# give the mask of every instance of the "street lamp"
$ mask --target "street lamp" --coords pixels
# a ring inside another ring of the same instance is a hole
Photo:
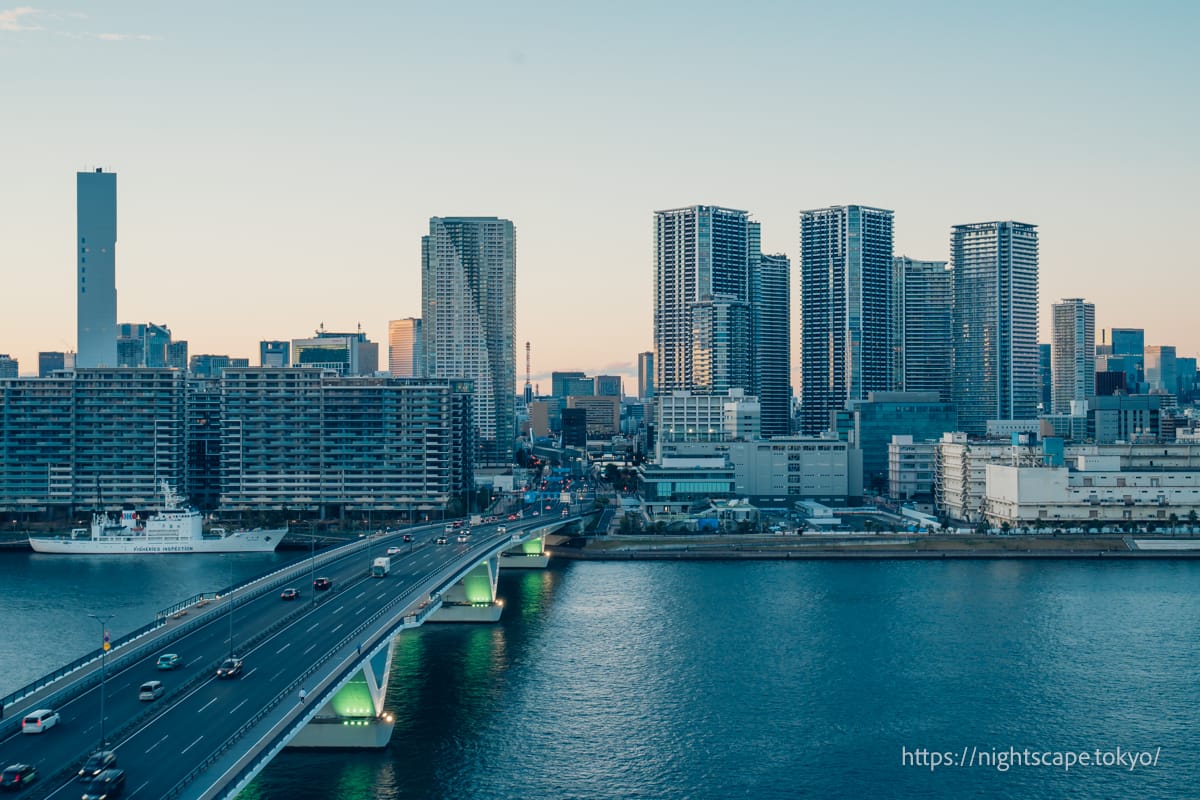
[[[309,524],[309,534],[311,551],[310,570],[310,593],[312,598],[311,605],[315,608],[316,602],[315,579],[315,531],[311,522]]]
[[[233,612],[234,584],[233,563],[232,556],[228,557],[229,568],[229,586],[227,599],[229,611],[228,615],[229,625],[229,657],[232,658],[234,654],[233,639]]]
[[[90,613],[87,615],[96,620],[100,625],[102,633],[102,653],[100,705],[100,749],[104,749],[106,745],[105,722],[106,676],[106,653],[110,649],[109,636],[107,630],[107,622],[116,615],[112,614],[101,615]]]

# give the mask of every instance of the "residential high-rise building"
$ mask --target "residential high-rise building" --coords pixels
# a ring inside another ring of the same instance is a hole
[[[1052,306],[1053,340],[1052,367],[1052,408],[1054,414],[1068,414],[1071,410],[1071,402],[1084,400],[1095,395],[1095,306],[1079,298],[1070,298]]]
[[[951,368],[952,352],[953,276],[945,261],[923,261],[901,256],[893,261],[892,310],[893,334],[893,381],[898,390],[908,392],[936,392],[941,402],[950,402],[952,394]]]
[[[654,353],[647,351],[638,354],[638,397],[644,401],[654,397]]]
[[[814,433],[830,429],[834,412],[844,409],[848,400],[866,398],[869,391],[888,391],[892,382],[892,326],[889,312],[893,264],[893,211],[864,206],[852,205],[801,211],[800,217],[801,342],[801,433]]]
[[[464,378],[473,381],[479,453],[477,462],[482,465],[507,465],[513,461],[516,429],[515,406],[515,231],[512,221],[493,217],[432,217],[428,235],[422,238],[422,326],[426,375],[431,377]]]
[[[750,222],[749,227],[750,235],[752,334],[752,377],[750,391],[759,398],[761,435],[767,437],[788,435],[791,430],[790,354],[790,261],[785,254],[761,254],[759,222]]]
[[[1038,235],[1035,225],[1012,221],[996,221],[953,226],[951,240],[951,257],[954,279],[954,392],[961,430],[972,435],[985,435],[988,420],[1032,419],[1036,416],[1039,396],[1038,302]]]
[[[117,295],[115,283],[115,247],[117,236],[116,174],[98,169],[93,172],[77,172],[77,349],[76,366],[82,368],[117,366]]]
[[[1053,347],[1051,343],[1038,343],[1039,361],[1039,407],[1045,413],[1049,413],[1052,407],[1053,392],[1052,353]]]
[[[654,366],[656,395],[685,390],[701,393],[723,393],[732,388],[750,389],[752,370],[749,231],[748,212],[712,206],[699,205],[655,212]]]
[[[389,373],[394,377],[424,377],[424,370],[422,351],[422,320],[417,317],[389,321]]]
[[[291,365],[291,346],[289,341],[283,340],[262,340],[260,344],[260,367],[287,367]]]

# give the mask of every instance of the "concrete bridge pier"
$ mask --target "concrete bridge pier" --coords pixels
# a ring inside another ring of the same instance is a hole
[[[389,674],[398,635],[378,645],[363,663],[362,668],[330,697],[307,724],[287,745],[292,748],[325,749],[378,749],[388,746],[394,727],[394,720],[384,710]]]
[[[430,616],[429,622],[498,622],[502,614],[503,604],[496,595],[500,556],[492,556],[479,563],[460,580],[441,593],[441,607]]]
[[[500,560],[500,568],[505,569],[544,569],[548,566],[549,558],[544,549],[544,534],[538,533],[529,538],[503,553]]]

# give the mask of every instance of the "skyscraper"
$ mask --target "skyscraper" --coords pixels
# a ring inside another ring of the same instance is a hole
[[[422,238],[422,330],[426,374],[432,377],[465,378],[473,380],[480,464],[503,465],[511,463],[514,453],[515,417],[515,233],[512,221],[491,217],[431,217],[429,234]]]
[[[750,251],[751,265],[751,302],[753,322],[752,341],[752,362],[753,366],[751,392],[758,397],[760,405],[760,430],[763,437],[788,435],[791,429],[790,358],[790,261],[785,254],[760,254],[759,224],[753,221],[750,225],[751,239]]]
[[[289,367],[291,363],[291,348],[290,341],[282,340],[261,340],[260,345],[260,367]]]
[[[638,354],[638,397],[643,400],[651,399],[654,395],[654,352],[647,351]]]
[[[1145,346],[1145,379],[1149,386],[1149,390],[1168,394],[1176,394],[1178,390],[1177,356],[1176,347],[1168,345],[1156,346]]]
[[[93,172],[77,172],[77,347],[76,366],[80,368],[117,367],[117,297],[115,283],[115,246],[117,235],[116,174],[97,169]]]
[[[1095,304],[1085,302],[1080,298],[1070,298],[1052,306],[1053,339],[1052,366],[1052,406],[1054,414],[1069,414],[1072,400],[1084,400],[1095,395]]]
[[[394,377],[420,377],[424,375],[424,367],[422,353],[422,327],[420,318],[405,318],[389,321],[389,373]]]
[[[832,412],[842,410],[849,399],[865,399],[869,391],[885,391],[891,388],[892,357],[891,350],[892,329],[889,311],[893,264],[893,211],[853,205],[800,211],[801,351],[801,432],[814,433],[830,429]]]
[[[951,339],[953,296],[953,276],[945,261],[923,261],[902,256],[894,258],[892,315],[893,321],[893,380],[897,389],[907,392],[936,392],[941,402],[950,402],[952,393],[951,369],[952,351]]]
[[[659,396],[684,389],[702,393],[722,393],[731,388],[751,389],[751,338],[749,226],[747,212],[719,207],[699,205],[655,212],[654,392]]]
[[[954,279],[954,397],[958,407],[960,428],[970,435],[984,435],[988,419],[1031,419],[1036,416],[1039,396],[1038,305],[1038,235],[1035,225],[1011,221],[996,221],[953,226],[951,241],[951,257]]]

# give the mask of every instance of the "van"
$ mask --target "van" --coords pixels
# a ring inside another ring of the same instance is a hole
[[[163,695],[164,691],[164,687],[161,681],[153,680],[142,684],[139,691],[139,701],[154,701]]]
[[[33,734],[44,732],[58,723],[60,718],[58,712],[52,709],[39,709],[24,717],[22,721],[22,733]]]

